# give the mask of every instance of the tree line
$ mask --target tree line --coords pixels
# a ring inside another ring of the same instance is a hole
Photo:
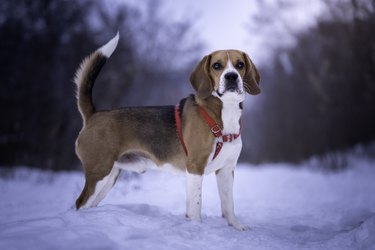
[[[121,37],[117,49],[98,78],[94,91],[94,101],[98,109],[106,109],[126,105],[176,103],[189,86],[188,73],[200,51],[201,45],[198,39],[188,44],[183,42],[194,33],[190,20],[166,23],[160,13],[160,1],[149,1],[145,16],[140,10],[125,4],[119,4],[114,8],[107,8],[102,1],[55,1],[41,0],[35,1],[22,0],[18,1],[1,1],[0,6],[0,49],[2,57],[0,71],[0,105],[2,120],[0,124],[0,166],[25,165],[55,170],[68,169],[77,169],[78,160],[74,152],[75,139],[83,123],[76,108],[75,89],[73,81],[74,74],[83,58],[105,43],[119,31]],[[191,59],[180,64],[176,59],[177,54]],[[164,59],[167,55],[171,63]]]
[[[288,161],[297,162],[305,159],[313,155],[322,155],[328,152],[345,149],[360,143],[365,145],[374,141],[375,137],[375,1],[363,1],[359,0],[343,1],[334,1],[324,0],[327,10],[318,20],[316,25],[301,33],[296,34],[296,45],[288,48],[280,48],[275,51],[274,57],[270,64],[262,67],[262,92],[255,106],[249,114],[249,133],[248,140],[253,141],[247,144],[246,159],[256,162],[273,161]]]
[[[106,8],[101,1],[53,1],[41,0],[35,1],[22,0],[18,1],[4,1],[0,3],[0,51],[2,57],[0,71],[0,108],[1,112],[0,133],[0,166],[33,166],[52,170],[77,169],[79,162],[74,152],[74,141],[83,124],[76,108],[74,74],[81,60],[120,31],[121,38],[117,49],[99,76],[94,89],[94,101],[98,109],[108,109],[120,106],[173,104],[192,91],[188,79],[193,66],[202,56],[202,44],[194,30],[194,21],[189,19],[179,22],[167,22],[161,14],[159,1],[148,1],[145,12],[122,3],[114,8]],[[263,65],[258,65],[261,75],[261,94],[255,97],[253,102],[244,108],[243,149],[240,160],[255,163],[271,161],[300,161],[314,155],[347,148],[360,143],[369,143],[375,140],[375,1],[350,0],[340,1],[323,0],[329,11],[320,17],[315,26],[295,34],[296,46],[276,49],[272,58]],[[257,25],[262,28],[262,18]]]

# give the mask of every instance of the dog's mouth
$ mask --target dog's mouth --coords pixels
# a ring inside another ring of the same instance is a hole
[[[222,97],[224,94],[229,93],[238,93],[236,94],[241,95],[244,93],[240,91],[240,90],[236,88],[234,89],[226,89],[225,91],[221,92],[218,90],[216,90],[217,95],[220,97]]]
[[[224,90],[225,91],[220,92],[220,89],[216,90],[216,92],[220,97],[224,95],[224,94],[228,92],[230,93],[234,93],[241,94],[243,93],[238,86],[238,84],[226,84],[226,86]]]
[[[240,86],[240,82],[237,80],[227,80],[225,83],[225,91],[223,92],[238,92],[236,93],[241,94]]]
[[[221,97],[225,94],[224,93],[220,93],[219,90],[216,90],[217,95],[220,97]]]
[[[236,79],[235,81],[231,80],[227,80],[226,82],[225,80],[225,90],[228,91],[236,91],[238,88],[238,82]]]
[[[234,92],[238,92],[238,90],[239,92],[238,87],[234,86],[230,86],[228,87],[227,87],[225,91]]]
[[[226,93],[231,94],[243,95],[244,93],[243,87],[242,86],[242,82],[238,80],[227,80],[222,83],[221,83],[219,88],[215,91],[219,97],[221,97],[226,94]]]

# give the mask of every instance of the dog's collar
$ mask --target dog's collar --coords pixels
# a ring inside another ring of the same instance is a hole
[[[199,110],[202,117],[208,125],[210,127],[211,131],[215,137],[221,139],[217,141],[215,151],[212,160],[213,160],[217,157],[221,150],[223,146],[224,142],[230,142],[237,139],[240,135],[241,133],[242,125],[240,121],[240,132],[237,134],[231,134],[223,135],[222,130],[216,122],[207,112],[202,106],[199,106]],[[184,142],[182,130],[182,126],[180,114],[180,110],[179,105],[175,105],[175,114],[176,126],[178,134],[178,136],[180,140],[186,155],[188,155],[187,147],[186,146]]]

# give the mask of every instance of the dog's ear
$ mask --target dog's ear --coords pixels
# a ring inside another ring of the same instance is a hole
[[[198,98],[203,99],[207,98],[208,97],[212,94],[213,89],[214,89],[212,80],[209,74],[209,70],[211,58],[211,55],[207,55],[200,61],[193,71],[190,76],[190,81],[193,87],[197,92],[197,94]]]
[[[256,95],[260,93],[261,91],[259,87],[260,77],[259,73],[256,67],[250,59],[248,55],[244,52],[243,55],[245,62],[246,68],[246,72],[244,76],[243,81],[245,89],[249,94]]]

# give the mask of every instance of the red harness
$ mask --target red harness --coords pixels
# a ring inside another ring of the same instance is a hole
[[[210,127],[211,131],[216,138],[221,138],[222,140],[217,142],[215,152],[212,160],[216,158],[220,152],[223,146],[224,141],[225,142],[230,142],[236,139],[240,136],[240,133],[236,134],[232,134],[224,135],[223,134],[221,129],[214,119],[212,118],[202,106],[199,106],[199,110],[202,117],[208,125]],[[176,124],[178,135],[186,155],[188,155],[188,152],[186,146],[184,142],[182,130],[182,123],[180,117],[180,110],[179,105],[175,105],[175,116]]]

